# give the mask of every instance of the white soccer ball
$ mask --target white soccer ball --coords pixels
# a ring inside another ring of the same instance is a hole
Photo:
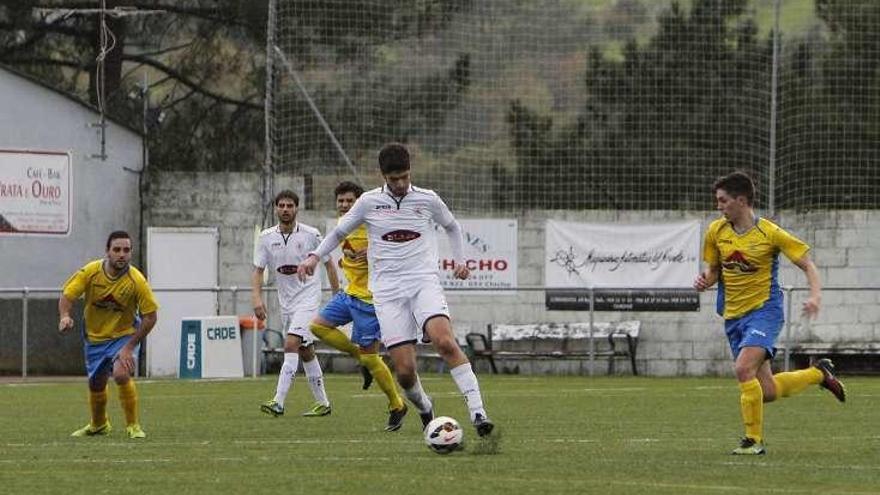
[[[425,428],[424,433],[425,440],[430,449],[439,454],[448,454],[460,448],[463,440],[463,431],[459,423],[453,418],[445,416],[435,417]]]

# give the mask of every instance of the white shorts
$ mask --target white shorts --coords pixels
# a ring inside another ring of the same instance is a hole
[[[382,335],[382,341],[386,348],[403,343],[416,343],[422,335],[425,322],[432,317],[440,315],[449,318],[449,311],[443,290],[438,281],[430,280],[423,283],[408,296],[382,301],[374,297],[374,304]]]
[[[317,340],[309,328],[309,324],[318,315],[318,308],[305,310],[301,310],[291,314],[282,314],[282,333],[286,335],[295,335],[301,337],[303,346],[307,346],[312,344]]]

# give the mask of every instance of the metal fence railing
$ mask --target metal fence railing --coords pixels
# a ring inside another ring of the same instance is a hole
[[[20,320],[21,336],[21,377],[28,377],[29,303],[35,299],[46,299],[46,295],[59,296],[62,290],[56,288],[43,288],[21,287],[19,288],[0,288],[0,298],[9,299],[17,295],[21,301],[21,316]],[[792,344],[797,344],[800,337],[794,335],[796,326],[810,324],[797,322],[794,317],[797,313],[794,302],[808,292],[808,288],[787,286],[782,289],[785,296],[785,325],[779,343],[783,345],[783,368],[789,370]],[[240,297],[250,294],[250,287],[240,287],[236,286],[222,287],[217,286],[208,288],[176,288],[172,289],[154,288],[154,293],[193,292],[212,292],[217,294],[217,313],[238,315],[241,304]],[[523,286],[515,288],[495,288],[491,290],[492,296],[481,295],[480,297],[499,297],[508,298],[513,295],[544,293],[558,288],[538,286]],[[880,287],[824,287],[823,292],[828,300],[828,294],[842,294],[858,292],[871,292],[880,293]],[[456,298],[469,298],[471,293],[486,293],[486,289],[457,289],[451,288],[447,290],[449,298],[455,307]],[[594,290],[588,290],[591,309],[587,311],[591,330],[595,321],[595,312],[594,308],[595,294]],[[277,314],[277,298],[264,296],[270,315]],[[595,348],[591,334],[590,336],[590,372],[591,376],[595,360]],[[273,287],[264,287],[264,293],[274,293],[277,289]],[[539,301],[535,300],[530,304],[543,305],[543,300]],[[4,347],[16,345],[14,343],[2,342]],[[253,347],[255,355],[258,348],[255,339]],[[247,313],[252,312],[248,302]],[[825,310],[833,303],[826,303]],[[545,321],[553,321],[549,315]],[[252,362],[257,363],[256,355]]]

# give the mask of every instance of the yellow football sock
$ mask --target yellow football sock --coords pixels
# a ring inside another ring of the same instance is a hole
[[[89,392],[89,403],[91,415],[91,425],[96,428],[104,425],[107,421],[106,409],[107,399],[107,388],[105,387],[102,391],[98,392],[91,390]]]
[[[119,399],[125,415],[127,425],[131,425],[138,424],[138,396],[136,387],[133,379],[129,379],[125,384],[118,385]]]
[[[743,382],[739,384],[741,392],[741,411],[745,429],[746,436],[760,443],[763,438],[763,392],[757,377],[747,382]]]
[[[324,342],[338,350],[348,353],[357,359],[360,353],[358,347],[350,341],[348,337],[343,332],[336,328],[314,323],[310,323],[310,329],[313,334]]]
[[[389,400],[389,410],[395,410],[403,407],[404,403],[396,387],[390,370],[381,357],[378,354],[373,353],[369,354],[361,354],[360,359],[360,363],[367,368]]]
[[[773,379],[776,387],[776,393],[777,397],[788,397],[799,393],[810,385],[819,384],[823,378],[823,373],[817,368],[811,367],[806,369],[789,372],[784,372],[773,375]]]

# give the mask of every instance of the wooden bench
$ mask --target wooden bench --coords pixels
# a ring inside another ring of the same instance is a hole
[[[592,356],[596,358],[608,360],[608,374],[614,374],[616,358],[625,358],[629,360],[633,375],[638,375],[636,357],[641,322],[634,320],[613,323],[605,322],[594,322],[591,334],[589,323],[568,323],[558,324],[552,323],[517,325],[488,325],[487,334],[469,333],[466,338],[472,357],[488,360],[494,374],[498,372],[495,359],[588,359]],[[594,350],[592,355],[590,351],[591,342]]]
[[[787,349],[791,360],[797,368],[809,367],[817,358],[829,357],[834,361],[836,369],[845,373],[880,373],[880,363],[877,358],[880,357],[880,342],[796,342],[779,346],[777,356],[781,355]]]
[[[280,367],[283,360],[284,350],[283,345],[284,339],[281,333],[272,329],[266,329],[263,335],[263,343],[262,352],[264,356],[262,373],[273,372]],[[350,357],[348,353],[336,349],[318,340],[315,344],[314,350],[316,355],[321,361],[322,368],[329,372],[333,372],[333,359],[339,357]],[[416,348],[417,360],[436,363],[436,370],[439,374],[445,371],[445,364],[440,356],[429,343],[417,343]],[[384,350],[379,354],[385,354]]]

